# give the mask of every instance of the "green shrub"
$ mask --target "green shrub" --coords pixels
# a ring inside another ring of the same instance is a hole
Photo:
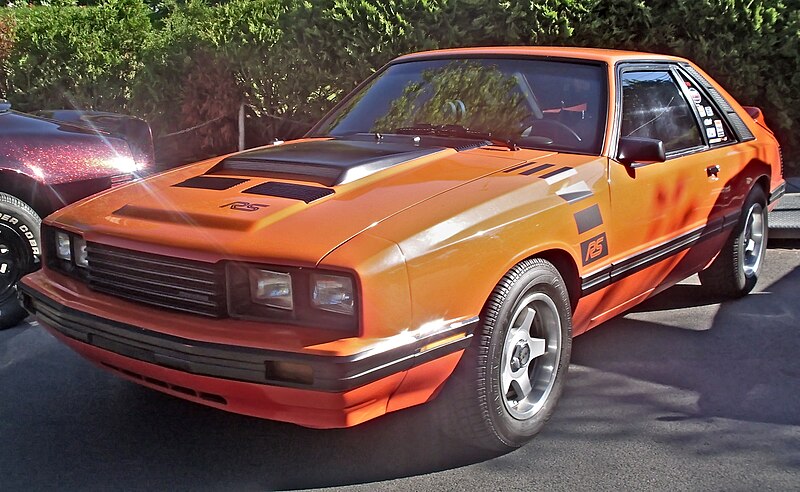
[[[130,98],[130,85],[134,74],[139,65],[139,50],[150,31],[149,10],[138,0],[112,0],[91,8],[71,6],[65,7],[21,7],[10,9],[16,22],[14,45],[8,59],[3,85],[5,96],[21,109],[72,107],[102,108],[112,110],[124,110]]]
[[[800,116],[795,109],[800,105],[800,11],[797,0],[516,0],[489,3],[484,0],[161,0],[106,0],[89,7],[14,7],[3,12],[14,28],[13,45],[0,79],[0,90],[21,110],[64,106],[129,111],[148,119],[159,136],[214,120],[210,125],[174,137],[192,139],[172,145],[215,153],[229,150],[234,143],[236,113],[241,102],[248,105],[249,145],[277,137],[299,136],[357,83],[392,58],[405,52],[459,46],[496,45],[572,45],[630,49],[675,54],[694,60],[744,104],[760,106],[782,142],[792,173],[800,175]],[[0,56],[5,33],[0,20]],[[75,0],[61,0],[68,6]]]

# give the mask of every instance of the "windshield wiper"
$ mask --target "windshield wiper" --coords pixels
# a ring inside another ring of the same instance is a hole
[[[450,124],[446,125],[434,125],[425,123],[407,127],[396,128],[392,133],[411,135],[418,134],[450,137],[486,140],[496,145],[504,146],[513,151],[519,150],[519,146],[512,139],[504,139],[496,137],[491,132],[482,132],[470,129],[463,126]]]

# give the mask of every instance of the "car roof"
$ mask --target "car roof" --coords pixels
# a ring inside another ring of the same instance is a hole
[[[621,61],[632,60],[673,61],[683,62],[688,60],[674,56],[632,51],[577,47],[525,46],[496,46],[491,47],[457,48],[419,52],[401,56],[393,60],[393,63],[420,59],[444,57],[505,56],[527,56],[565,58],[570,58],[605,62],[611,65]]]

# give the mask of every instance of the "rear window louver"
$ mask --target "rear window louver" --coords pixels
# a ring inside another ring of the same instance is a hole
[[[739,115],[735,111],[728,102],[696,69],[687,63],[680,64],[690,75],[694,80],[702,86],[711,97],[715,103],[725,114],[728,120],[731,124],[740,141],[747,141],[756,139],[753,134]]]

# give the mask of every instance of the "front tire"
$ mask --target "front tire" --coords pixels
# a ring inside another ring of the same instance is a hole
[[[16,286],[21,277],[37,269],[40,263],[40,230],[41,220],[34,210],[16,197],[0,192],[0,330],[13,327],[26,317],[27,313],[18,300],[16,294]]]
[[[703,286],[724,297],[731,298],[739,298],[749,293],[756,285],[762,268],[768,237],[768,222],[767,201],[765,193],[760,186],[755,186],[745,200],[739,221],[714,262],[698,275]]]
[[[562,392],[571,352],[571,308],[566,288],[558,270],[550,263],[541,259],[529,259],[520,263],[505,275],[488,300],[481,316],[482,324],[472,345],[465,353],[459,366],[437,401],[441,424],[446,432],[479,447],[502,452],[519,447],[534,437],[549,419]]]

